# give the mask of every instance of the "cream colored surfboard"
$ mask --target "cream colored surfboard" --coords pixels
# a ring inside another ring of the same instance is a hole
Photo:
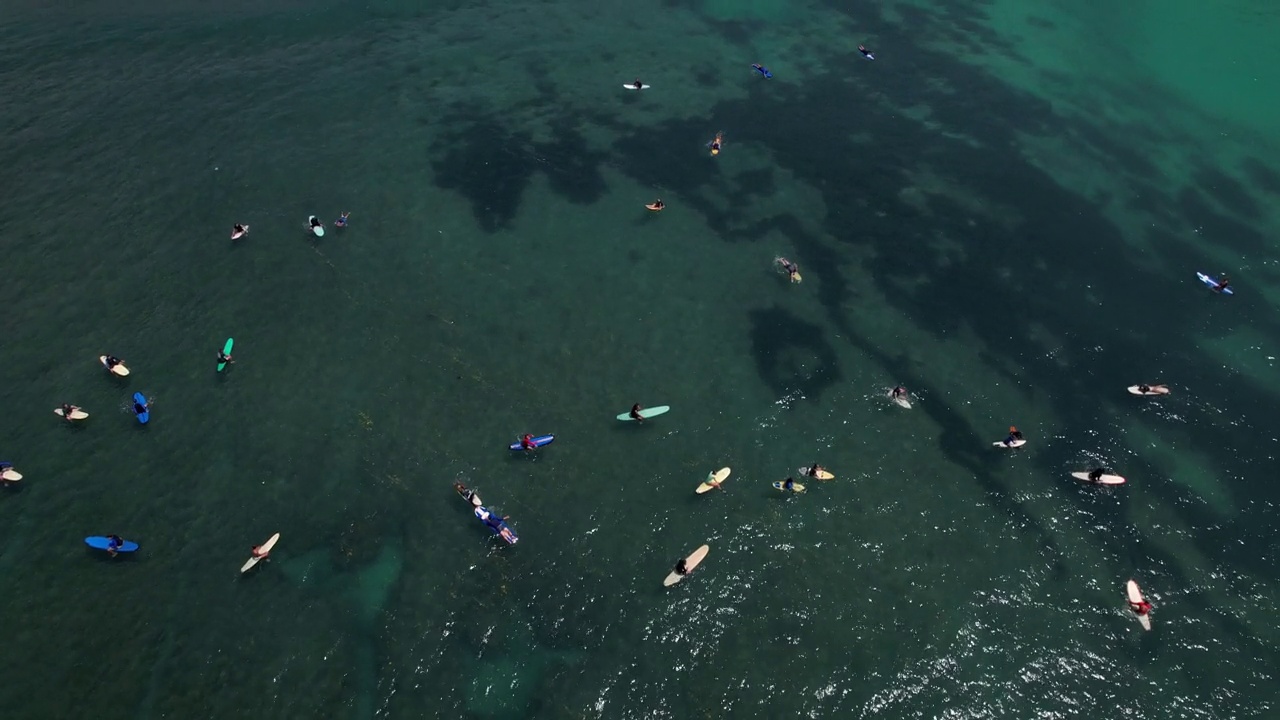
[[[1136,582],[1131,579],[1127,581],[1126,587],[1127,597],[1130,603],[1142,603],[1144,599],[1140,589]],[[1137,617],[1144,630],[1151,630],[1152,624],[1149,612],[1146,614],[1140,614],[1134,613]]]
[[[695,491],[698,494],[703,494],[713,489],[717,489],[719,485],[730,476],[730,467],[724,467],[717,471],[708,475],[707,480],[698,486]]]
[[[280,537],[280,533],[276,533],[268,539],[259,549],[264,554],[268,553],[276,544]],[[263,558],[259,557],[251,557],[242,567],[239,572],[244,573],[255,566]]]
[[[77,420],[82,420],[88,418],[89,414],[78,408],[72,410],[69,419],[74,421]],[[55,408],[54,413],[60,416],[64,416],[62,408]]]
[[[685,559],[686,572],[684,576],[673,571],[664,579],[664,587],[670,587],[680,582],[697,567],[709,552],[709,545],[704,544]]]

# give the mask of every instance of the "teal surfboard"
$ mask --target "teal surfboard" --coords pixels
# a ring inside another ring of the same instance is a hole
[[[642,419],[647,419],[664,414],[670,411],[670,406],[663,406],[642,409],[639,413]],[[632,421],[635,419],[630,416],[630,411],[615,416],[618,421]]]
[[[234,342],[234,338],[228,338],[222,351],[222,355],[230,356],[232,352]],[[217,371],[220,372],[224,369],[227,364],[228,363],[222,362],[217,363]]]

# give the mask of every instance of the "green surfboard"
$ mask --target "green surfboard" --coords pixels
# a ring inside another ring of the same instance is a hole
[[[224,355],[230,356],[233,348],[234,342],[234,338],[228,338],[222,351]],[[223,362],[219,362],[217,365],[217,371],[220,372],[224,369],[227,363]]]

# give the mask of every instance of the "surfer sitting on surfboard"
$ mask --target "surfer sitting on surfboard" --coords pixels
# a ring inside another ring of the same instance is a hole
[[[1014,426],[1010,426],[1008,435],[1004,442],[1005,445],[1010,445],[1016,441],[1023,440],[1023,434]]]
[[[73,421],[72,414],[73,412],[81,409],[79,407],[69,404],[64,404],[61,406],[62,416],[68,421]]]
[[[665,208],[665,204],[660,198],[657,199],[651,204],[646,205],[646,208],[652,211],[660,211]]]
[[[891,391],[891,398],[896,399],[900,397],[905,397],[907,394],[907,389],[902,386],[895,386]]]
[[[1087,473],[1088,481],[1095,484],[1101,484],[1104,473],[1104,468],[1094,468]]]
[[[233,239],[247,235],[249,231],[249,226],[241,224],[235,224],[233,227]]]
[[[269,556],[269,550],[262,550],[261,546],[253,546],[251,550],[251,556],[256,559],[267,560]]]
[[[118,365],[122,364],[122,361],[118,358],[108,355],[104,361],[106,366],[109,371]]]
[[[537,447],[531,434],[526,434],[520,439],[521,448],[526,451],[534,451]]]
[[[645,417],[641,414],[644,408],[638,403],[633,405],[629,413],[630,417],[638,422],[643,422]]]
[[[1230,281],[1225,273],[1221,275],[1220,279],[1217,283],[1213,288],[1214,291],[1221,292],[1227,289],[1230,284]]]
[[[717,132],[714,139],[708,144],[712,156],[718,155],[721,149],[723,141],[723,132]]]
[[[640,78],[636,78],[632,84],[635,89],[640,90],[644,87],[642,82]]]
[[[232,355],[227,354],[223,351],[219,351],[217,355],[217,362],[220,363],[233,364]]]
[[[817,478],[819,473],[824,470],[818,463],[815,463],[806,469],[805,473],[807,476]]]
[[[309,221],[309,225],[310,229],[314,230],[316,228],[323,228],[323,224],[319,220],[313,216]]]
[[[792,477],[787,477],[782,484],[782,489],[790,491],[794,491],[795,482]]]
[[[335,227],[347,227],[347,220],[349,216],[350,212],[343,212],[340,216],[335,222]]]
[[[108,544],[107,551],[110,556],[114,557],[117,553],[120,547],[122,547],[124,542],[120,536],[116,535],[108,535]]]
[[[1129,608],[1136,614],[1141,615],[1145,615],[1153,608],[1153,605],[1144,599],[1138,602],[1129,601]]]
[[[672,571],[677,575],[684,576],[688,574],[688,570],[686,560],[682,558],[683,559],[678,560]]]

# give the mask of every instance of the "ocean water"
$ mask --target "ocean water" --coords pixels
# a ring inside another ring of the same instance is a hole
[[[3,249],[0,454],[26,476],[0,490],[0,623],[8,660],[0,716],[131,718],[1255,718],[1277,714],[1277,447],[1280,164],[1276,129],[1280,10],[1256,0],[1217,3],[813,2],[271,2],[14,5],[0,65],[8,207],[0,222]],[[476,488],[520,533],[519,545],[501,548],[450,488],[458,480]],[[838,476],[786,497],[769,485],[816,459]],[[140,553],[111,561],[84,548],[81,538],[110,532],[141,543]],[[1154,602],[1154,630],[1144,633],[1123,603],[1129,577]],[[1086,488],[1068,473],[1104,463],[1130,479],[1121,489]],[[711,554],[680,586],[661,587],[673,563],[706,542]],[[505,450],[521,433],[555,432],[557,441],[531,458]],[[612,419],[636,402],[674,410],[641,426]],[[270,561],[241,576],[250,547],[281,532]],[[1212,295],[1194,273],[1230,273],[1236,296]],[[1153,401],[1124,392],[1134,382],[1168,382],[1174,393]],[[723,492],[693,495],[708,471],[733,468]],[[62,401],[82,405],[92,417],[70,426],[49,412]],[[1031,440],[1016,453],[991,447],[1013,423]],[[138,426],[128,407],[135,390],[152,398],[151,423]],[[771,264],[779,254],[799,262],[805,282],[792,286]],[[105,352],[124,358],[133,374],[114,379],[96,361]],[[215,374],[215,352],[234,335],[236,364]],[[910,411],[883,398],[899,382],[914,393]],[[330,223],[322,240],[304,230],[311,213]],[[725,151],[711,159],[704,145],[721,130]],[[247,239],[227,239],[234,222],[252,225]],[[638,75],[651,90],[623,90]]]

